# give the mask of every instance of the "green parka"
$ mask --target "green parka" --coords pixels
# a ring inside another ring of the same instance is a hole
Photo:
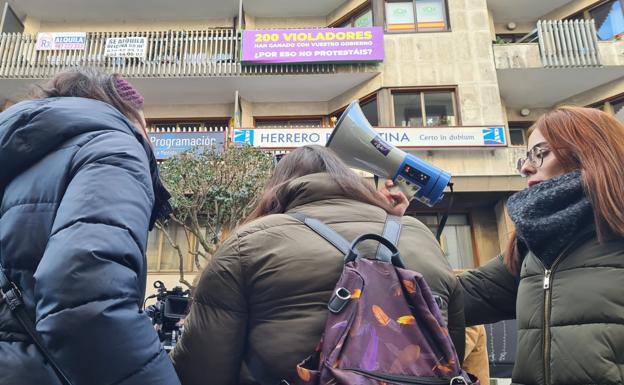
[[[514,384],[533,385],[591,385],[624,384],[624,240],[619,239],[599,244],[592,229],[578,235],[575,240],[562,251],[549,270],[542,263],[534,254],[530,253],[524,258],[519,279],[509,275],[500,256],[479,269],[462,274],[459,278],[464,291],[466,321],[468,325],[493,322],[516,317],[518,328],[517,355],[512,378]]]

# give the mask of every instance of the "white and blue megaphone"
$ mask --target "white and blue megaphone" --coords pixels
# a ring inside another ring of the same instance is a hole
[[[392,179],[399,190],[403,192],[409,200],[415,199],[430,207],[434,206],[441,201],[444,195],[444,190],[450,182],[451,175],[411,154],[406,153],[383,140],[366,119],[357,101],[353,101],[340,117],[326,145],[326,146],[334,151],[348,166],[366,171],[387,179]]]

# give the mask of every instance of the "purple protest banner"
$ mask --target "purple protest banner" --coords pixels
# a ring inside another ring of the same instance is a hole
[[[336,28],[302,29],[262,30],[247,30],[243,32],[242,51],[242,64],[249,64],[312,63],[325,62],[375,62],[384,60],[383,27],[371,27],[369,28]]]

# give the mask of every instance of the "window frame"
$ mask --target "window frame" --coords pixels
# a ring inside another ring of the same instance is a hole
[[[622,17],[624,20],[624,0],[605,0],[597,4],[595,4],[588,8],[584,11],[584,15],[586,19],[592,19],[591,12],[612,2],[614,3],[619,2],[622,10]],[[596,28],[599,41],[609,41],[614,40],[616,36],[621,36],[624,32],[620,32],[620,33],[613,36],[609,39],[603,40],[602,39],[599,34],[601,25],[596,24]]]
[[[601,1],[591,5],[576,13],[575,15],[582,13],[584,13],[584,15],[589,16],[590,12],[612,1],[613,0],[603,0]],[[624,0],[614,0],[620,2],[623,8],[623,13],[624,11]]]
[[[510,121],[507,125],[509,142],[507,146],[515,148],[522,147],[526,147],[528,140],[527,130],[529,129],[534,122],[516,121]],[[524,144],[520,145],[513,145],[511,142],[511,130],[522,130]]]
[[[358,99],[359,105],[365,104],[371,102],[375,100],[377,104],[377,108],[378,124],[381,121],[380,116],[380,111],[381,113],[378,95],[377,91],[372,93],[362,97]],[[338,120],[348,106],[348,105],[340,108],[328,114],[327,119],[331,127],[331,118],[335,116]],[[372,127],[383,127],[379,124]]]
[[[586,7],[567,16],[562,20],[568,20],[583,19],[587,20],[591,18],[590,12],[608,3],[613,0],[602,0]],[[624,0],[615,0],[620,2],[622,6],[624,13]]]
[[[442,0],[444,3],[445,10],[444,14],[446,27],[444,30],[434,31],[419,31],[418,26],[418,16],[416,4],[417,0],[385,0],[381,0],[383,4],[383,20],[384,32],[390,34],[407,34],[420,33],[418,34],[427,33],[439,33],[452,32],[452,29],[450,21],[449,0]],[[408,2],[408,1],[412,2],[413,11],[414,15],[414,30],[393,30],[389,30],[388,27],[386,5],[389,2]]]
[[[347,22],[353,23],[353,21],[366,12],[371,11],[372,15],[372,26],[375,26],[375,15],[372,4],[372,0],[368,0],[350,11],[346,14],[335,21],[328,25],[328,28],[356,28],[354,27],[343,27],[341,26]]]
[[[152,253],[149,253],[149,240],[148,243],[148,247],[146,248],[147,272],[151,274],[168,274],[179,273],[179,267],[172,269],[163,269],[162,267],[163,257],[166,247],[169,247],[169,252],[174,251],[172,252],[178,253],[169,243],[163,230],[156,227],[151,231],[155,231],[158,236],[157,245],[157,255],[152,257]],[[194,273],[198,272],[194,268],[194,257],[190,249],[187,253],[184,263],[184,273]],[[149,269],[149,261],[151,258],[155,258],[156,264],[156,269]],[[190,233],[190,243],[196,245],[197,245],[198,241],[194,235]],[[182,226],[177,223],[169,222],[177,227]],[[177,261],[177,255],[176,257],[176,263]]]
[[[458,127],[462,127],[462,120],[460,108],[461,104],[459,99],[458,88],[455,84],[455,86],[442,86],[420,87],[392,88],[390,89],[391,101],[390,106],[393,123],[393,127],[404,127],[402,126],[398,126],[396,120],[394,96],[396,94],[421,93],[420,101],[422,113],[423,123],[426,123],[426,106],[424,97],[424,93],[429,92],[448,92],[452,94],[454,112],[455,112],[456,121],[454,125],[438,126],[428,126],[425,124],[420,128],[437,128]]]
[[[302,115],[300,116],[283,115],[279,116],[253,116],[254,124],[254,128],[258,129],[269,128],[282,128],[286,129],[293,128],[325,128],[328,126],[326,117],[323,115]],[[258,122],[267,121],[289,121],[292,120],[318,120],[320,123],[318,127],[313,125],[305,126],[276,126],[258,127]]]
[[[602,99],[597,102],[596,102],[586,105],[586,107],[593,108],[601,109],[601,110],[612,114],[613,116],[612,104],[615,100],[616,101],[624,100],[624,93],[620,93],[610,97]]]
[[[475,229],[473,216],[471,211],[463,210],[458,211],[452,211],[448,213],[449,216],[456,215],[461,215],[466,217],[467,221],[467,225],[470,229],[471,239],[471,243],[473,258],[472,257],[474,266],[473,269],[479,267],[481,259],[477,245],[476,234],[476,229]],[[441,219],[448,212],[444,212],[435,210],[413,210],[415,211],[409,210],[404,215],[410,216],[419,220],[418,217],[429,216],[436,216],[436,232]],[[434,235],[437,233],[431,230],[429,225],[425,224],[425,225]],[[443,251],[446,255],[446,251]],[[442,244],[442,239],[440,243]]]

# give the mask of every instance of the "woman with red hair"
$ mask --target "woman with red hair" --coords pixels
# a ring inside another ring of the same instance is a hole
[[[529,150],[526,156],[518,161],[518,170],[527,180],[528,188],[510,197],[507,204],[508,213],[516,228],[505,253],[481,268],[463,274],[459,277],[464,290],[466,320],[468,325],[488,323],[516,317],[518,326],[517,357],[512,377],[515,384],[538,385],[623,384],[624,380],[624,165],[624,125],[608,114],[596,109],[576,107],[559,107],[541,117],[529,130]]]

